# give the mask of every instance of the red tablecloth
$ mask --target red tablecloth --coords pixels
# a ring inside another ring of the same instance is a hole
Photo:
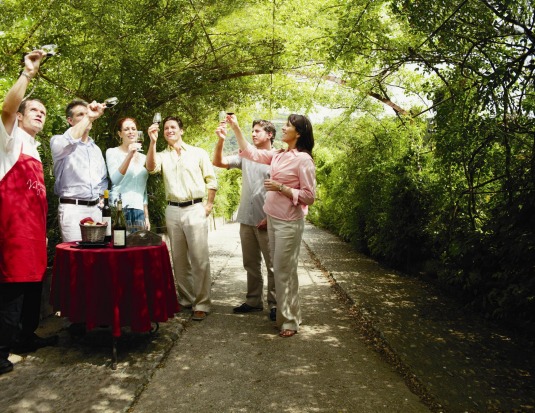
[[[123,249],[115,249],[110,247],[94,249],[79,248],[76,243],[63,243],[56,246],[51,293],[51,303],[55,311],[59,311],[73,323],[85,322],[88,330],[101,325],[108,325],[112,327],[112,334],[116,337],[121,336],[121,326],[130,326],[132,331],[145,332],[151,330],[151,321],[160,322],[166,321],[179,311],[179,306],[167,247],[163,242],[161,246],[139,247],[130,247]]]

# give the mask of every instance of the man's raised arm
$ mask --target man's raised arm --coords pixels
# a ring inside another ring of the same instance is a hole
[[[218,137],[218,141],[217,141],[212,162],[213,165],[217,167],[229,169],[229,165],[226,160],[222,155],[223,151],[223,147],[225,140],[227,132],[226,131],[226,122],[221,122],[215,132]]]
[[[25,55],[24,60],[25,67],[24,68],[16,82],[6,95],[4,99],[1,117],[3,123],[9,136],[12,133],[18,109],[23,99],[30,81],[37,75],[41,61],[47,54],[41,50],[35,50]]]

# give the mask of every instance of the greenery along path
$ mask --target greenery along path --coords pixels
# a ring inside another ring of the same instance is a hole
[[[304,239],[307,248],[346,301],[356,320],[356,326],[366,338],[369,344],[375,348],[404,375],[409,386],[428,400],[435,411],[461,412],[526,412],[535,411],[535,357],[534,344],[525,338],[513,336],[502,328],[488,323],[478,316],[461,311],[455,299],[446,297],[430,285],[379,266],[375,261],[355,252],[338,238],[326,231],[307,224]]]

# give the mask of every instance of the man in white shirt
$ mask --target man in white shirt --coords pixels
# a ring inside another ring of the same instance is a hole
[[[184,132],[181,119],[174,117],[168,117],[163,121],[164,135],[168,145],[164,151],[156,152],[156,145],[160,125],[154,124],[149,127],[150,145],[147,154],[146,167],[150,174],[162,172],[168,205],[165,214],[167,230],[171,244],[171,252],[180,306],[193,309],[192,320],[201,321],[205,319],[211,308],[211,279],[208,244],[208,217],[212,210],[217,187],[217,181],[213,167],[205,150],[186,144],[182,138]],[[203,205],[202,200],[207,195],[206,205]]]

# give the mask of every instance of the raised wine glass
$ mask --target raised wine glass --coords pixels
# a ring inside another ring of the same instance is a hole
[[[49,44],[41,46],[37,49],[39,49],[45,52],[45,57],[41,63],[41,67],[50,57],[55,56],[60,54],[57,51],[57,45],[55,44]],[[24,61],[25,57],[30,52],[25,52],[22,54],[21,65],[24,65]]]
[[[219,114],[219,122],[225,122],[226,120],[227,113],[224,111],[220,111]]]
[[[235,105],[230,103],[226,110],[226,114],[230,116],[235,114],[236,110]]]
[[[110,97],[105,100],[104,103],[106,106],[106,108],[111,108],[117,104],[118,102],[118,98],[116,97]]]
[[[144,137],[143,131],[138,130],[137,133],[137,138],[136,143],[140,144],[139,145],[138,149],[137,147],[137,152],[143,152],[142,145],[142,144]]]
[[[57,45],[55,44],[46,44],[48,45],[44,45],[39,48],[45,52],[47,57],[55,56],[57,53]]]
[[[154,115],[153,119],[153,123],[155,123],[160,124],[162,120],[161,113],[157,112]]]

